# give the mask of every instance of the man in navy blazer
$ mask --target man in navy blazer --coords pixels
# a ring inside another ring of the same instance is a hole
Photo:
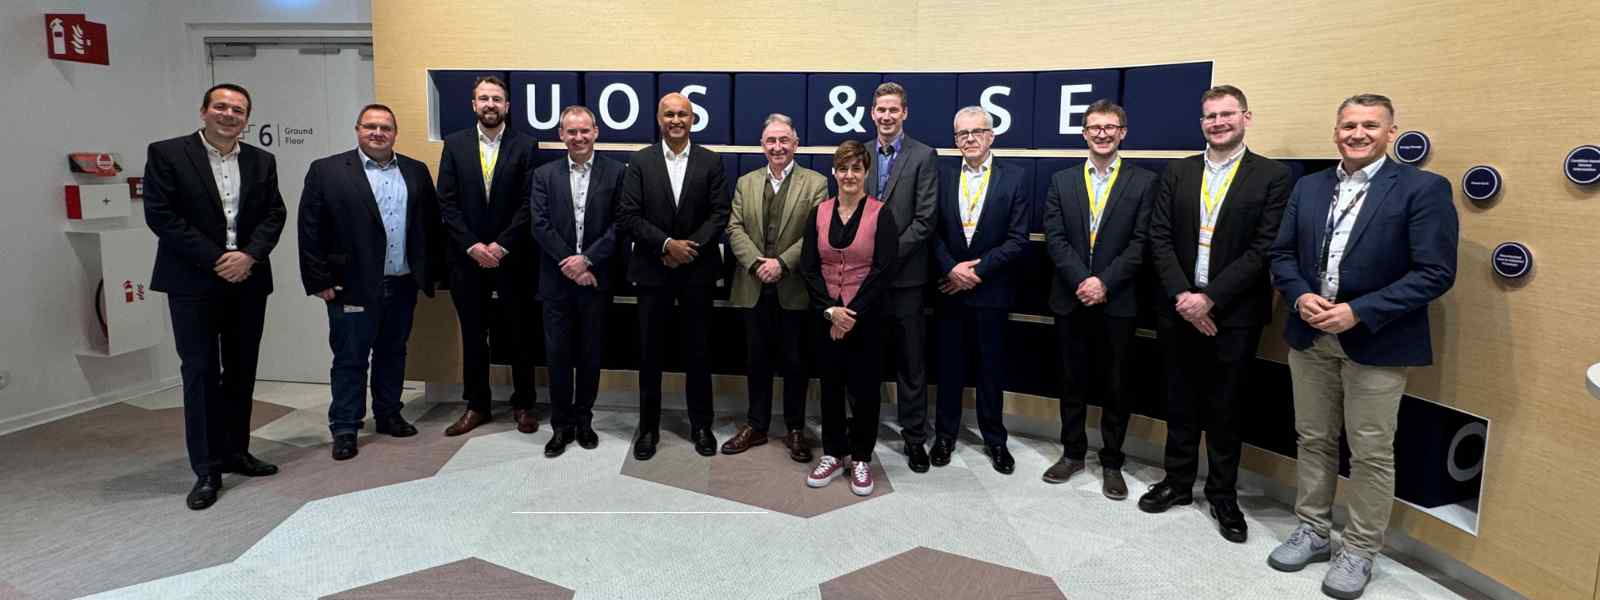
[[[975,371],[977,416],[986,450],[994,468],[1005,475],[1013,472],[1015,462],[1006,447],[1007,433],[1002,420],[1002,387],[1008,366],[1003,335],[1016,292],[1013,280],[1016,262],[1027,246],[1029,209],[1022,169],[996,160],[989,151],[994,138],[992,116],[981,107],[969,106],[958,111],[954,119],[955,141],[964,158],[959,169],[942,172],[937,203],[938,222],[932,241],[935,265],[943,275],[935,303],[939,361],[936,438],[928,457],[933,466],[948,464],[961,428],[963,393],[969,370]]]
[[[443,257],[429,244],[437,244],[439,220],[435,189],[427,166],[393,151],[397,124],[392,111],[382,104],[364,106],[355,125],[359,148],[313,161],[306,176],[298,216],[301,275],[306,293],[326,301],[333,361],[330,373],[332,397],[329,413],[333,459],[346,460],[357,455],[356,433],[364,427],[369,359],[371,370],[371,394],[377,433],[401,437],[413,436],[417,430],[401,416],[401,396],[407,348],[418,290],[431,297]]]
[[[269,256],[279,240],[287,215],[279,190],[274,155],[239,141],[252,107],[247,90],[234,84],[218,84],[204,94],[200,114],[203,126],[198,132],[150,144],[144,175],[145,222],[159,239],[150,289],[166,293],[183,382],[185,436],[191,467],[198,479],[185,500],[189,509],[202,510],[216,502],[224,472],[260,477],[277,473],[277,467],[254,458],[248,451],[253,388],[267,299],[274,286]]]
[[[526,306],[532,304],[535,289],[537,252],[528,233],[528,176],[534,167],[535,140],[507,126],[507,86],[493,75],[479,77],[473,91],[472,106],[477,117],[474,126],[446,136],[440,159],[437,186],[441,219],[448,238],[450,296],[459,319],[463,348],[463,398],[468,405],[458,419],[444,430],[447,436],[462,435],[491,419],[492,392],[488,381],[492,348],[512,357],[512,417],[520,433],[536,432],[539,423],[533,411],[536,394],[534,371],[537,319]]]
[[[709,458],[718,450],[711,430],[712,404],[708,344],[713,291],[724,270],[720,244],[730,215],[731,201],[721,158],[714,152],[689,140],[693,118],[690,101],[679,93],[669,93],[659,100],[657,118],[663,141],[641,148],[630,157],[618,201],[617,225],[632,246],[627,268],[629,280],[637,287],[641,356],[639,372],[640,418],[633,453],[638,461],[653,458],[659,438],[661,376],[670,323],[677,323],[681,345],[672,354],[681,357],[686,377],[686,393],[692,440],[697,452]],[[675,302],[679,315],[673,318]]]
[[[1347,500],[1349,516],[1343,548],[1324,580],[1323,591],[1337,598],[1357,598],[1370,577],[1374,557],[1382,548],[1394,498],[1394,439],[1400,401],[1406,386],[1406,369],[1433,363],[1427,306],[1453,287],[1460,227],[1447,179],[1385,158],[1385,152],[1397,130],[1391,99],[1371,93],[1348,97],[1340,106],[1333,138],[1343,159],[1337,167],[1302,178],[1295,188],[1270,255],[1273,281],[1290,307],[1283,336],[1289,345],[1298,442],[1296,515],[1302,522],[1288,540],[1271,554],[1268,564],[1280,570],[1297,571],[1310,562],[1331,559],[1328,545],[1338,472],[1340,432],[1346,433],[1352,456]]]
[[[1122,449],[1130,413],[1127,385],[1129,373],[1128,352],[1133,340],[1138,307],[1135,281],[1146,252],[1150,203],[1156,187],[1156,174],[1122,160],[1117,151],[1127,132],[1126,111],[1114,103],[1102,99],[1091,104],[1085,112],[1083,134],[1091,154],[1084,164],[1054,173],[1045,206],[1044,221],[1047,248],[1054,267],[1050,298],[1062,360],[1062,388],[1060,408],[1064,454],[1042,477],[1047,483],[1063,483],[1086,465],[1087,441],[1085,426],[1087,397],[1100,400],[1103,447],[1099,453],[1103,495],[1114,500],[1126,499],[1127,487],[1120,470],[1126,459]]]
[[[594,143],[599,134],[593,113],[585,107],[577,105],[565,108],[560,116],[560,138],[568,149],[564,159],[548,162],[532,171],[528,209],[531,215],[531,231],[539,252],[539,297],[542,303],[545,350],[548,362],[553,434],[544,451],[547,457],[559,456],[575,440],[583,448],[594,449],[599,439],[591,425],[599,380],[607,313],[612,303],[611,278],[617,246],[614,200],[622,185],[623,164],[594,154]]]

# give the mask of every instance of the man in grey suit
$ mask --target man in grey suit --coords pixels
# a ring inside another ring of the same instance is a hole
[[[784,440],[791,459],[805,464],[813,458],[804,434],[805,405],[809,379],[801,359],[801,346],[810,299],[804,281],[797,272],[808,214],[827,194],[827,180],[822,174],[794,164],[798,141],[791,117],[774,113],[767,117],[760,141],[769,164],[738,178],[726,235],[738,266],[733,273],[730,303],[745,309],[748,346],[748,421],[720,448],[723,454],[736,454],[766,442],[772,407],[774,362],[784,379],[784,418],[787,431]]]
[[[888,337],[900,343],[895,359],[896,395],[899,419],[909,465],[914,472],[927,472],[930,462],[924,446],[927,438],[927,409],[925,349],[924,287],[928,281],[929,239],[934,227],[938,179],[935,150],[903,133],[903,125],[908,113],[907,91],[895,82],[885,82],[875,89],[872,115],[879,134],[867,146],[873,158],[869,160],[866,184],[869,195],[885,202],[899,227],[897,271],[887,292]]]

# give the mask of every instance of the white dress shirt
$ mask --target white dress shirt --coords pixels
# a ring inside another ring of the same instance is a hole
[[[782,184],[787,180],[795,167],[795,163],[791,156],[791,161],[787,164],[780,175],[774,176],[769,165],[767,171],[767,182],[775,194],[781,191]]]
[[[1214,162],[1210,159],[1209,150],[1204,156],[1205,173],[1202,184],[1215,202],[1208,213],[1203,196],[1199,207],[1199,243],[1194,270],[1196,287],[1204,288],[1209,282],[1209,266],[1212,236],[1231,182],[1227,181],[1227,175],[1231,168],[1240,161],[1247,148],[1242,145],[1236,152],[1221,162]]]
[[[237,142],[228,153],[224,154],[205,139],[203,133],[198,133],[207,152],[208,161],[218,190],[226,223],[226,237],[224,247],[228,251],[238,250],[237,235],[237,219],[241,186],[238,158],[240,151],[240,146]]]
[[[578,253],[582,253],[584,234],[585,214],[588,188],[594,159],[592,155],[585,162],[579,163],[574,161],[569,153],[566,159],[569,167],[569,182],[573,204],[576,237],[575,248]]]
[[[681,153],[674,153],[664,139],[662,147],[670,181],[672,186],[674,206],[679,204],[692,144],[685,144],[684,149]]]
[[[480,170],[485,164],[489,168],[483,175],[486,202],[490,201],[489,194],[491,189],[493,176],[503,135],[505,131],[504,123],[494,137],[490,138],[485,132],[481,123],[476,126],[480,156]]]
[[[1385,162],[1387,157],[1381,157],[1377,160],[1353,174],[1346,174],[1342,161],[1336,169],[1338,198],[1330,208],[1333,219],[1338,221],[1329,241],[1329,253],[1325,276],[1320,285],[1321,295],[1328,299],[1336,298],[1339,286],[1340,264],[1354,226],[1366,197],[1365,192],[1370,185],[1372,179]],[[1338,215],[1350,211],[1345,218],[1339,220]]]
[[[963,232],[967,242],[970,243],[973,237],[986,200],[988,181],[992,168],[993,157],[991,152],[976,169],[963,160],[961,172],[965,185],[958,188],[958,206]]]

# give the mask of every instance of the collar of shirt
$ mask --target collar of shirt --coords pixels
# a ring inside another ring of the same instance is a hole
[[[971,176],[979,176],[990,170],[992,166],[993,157],[992,152],[987,155],[982,163],[976,168],[971,167],[963,158],[961,168],[964,174]]]
[[[901,133],[897,134],[891,143],[886,146],[882,145],[881,140],[879,140],[879,153],[887,155],[897,154],[901,150],[904,137],[903,130]],[[885,152],[886,147],[889,151]]]
[[[1117,154],[1108,166],[1103,173],[1095,167],[1092,160],[1086,162],[1091,173],[1095,178],[1103,180],[1109,178],[1111,174],[1117,172],[1120,167],[1121,161],[1120,154]]]
[[[235,157],[239,154],[241,147],[240,143],[236,142],[233,147],[228,153],[224,154],[207,140],[203,133],[203,129],[196,132],[209,154],[226,159]]]
[[[593,156],[581,163],[574,161],[571,154],[569,152],[566,157],[567,163],[571,172],[585,172],[593,165]]]
[[[1337,180],[1342,183],[1349,179],[1354,178],[1355,183],[1364,183],[1371,180],[1386,161],[1386,156],[1380,156],[1377,160],[1359,170],[1353,174],[1346,173],[1342,160],[1336,169]]]
[[[776,183],[780,183],[788,179],[796,164],[792,159],[785,167],[780,175],[774,176],[771,171],[769,162],[766,172],[767,178],[770,182]]]
[[[487,135],[481,123],[476,125],[479,142],[482,144],[493,147],[497,147],[505,132],[505,127],[504,123],[493,138]]]
[[[1228,167],[1238,160],[1247,151],[1247,147],[1243,145],[1233,154],[1220,163],[1214,162],[1210,159],[1210,148],[1208,144],[1206,152],[1203,155],[1206,167],[1210,170],[1215,171],[1219,171]]]
[[[358,154],[362,157],[363,168],[376,168],[380,170],[385,170],[397,166],[398,153],[394,153],[389,161],[385,162],[380,162],[367,155],[364,149],[358,148]]]
[[[667,142],[663,139],[662,146],[664,156],[669,162],[687,159],[692,147],[692,143],[685,143],[684,150],[680,153],[674,153],[671,149]]]

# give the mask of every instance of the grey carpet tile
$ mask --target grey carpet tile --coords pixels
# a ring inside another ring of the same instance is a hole
[[[1049,577],[935,550],[919,547],[820,584],[822,600],[873,600],[885,598],[938,598],[956,600],[1042,600],[1065,597]]]
[[[481,600],[570,600],[574,595],[574,591],[505,568],[477,558],[469,558],[323,597],[322,600],[427,600],[451,597]]]

